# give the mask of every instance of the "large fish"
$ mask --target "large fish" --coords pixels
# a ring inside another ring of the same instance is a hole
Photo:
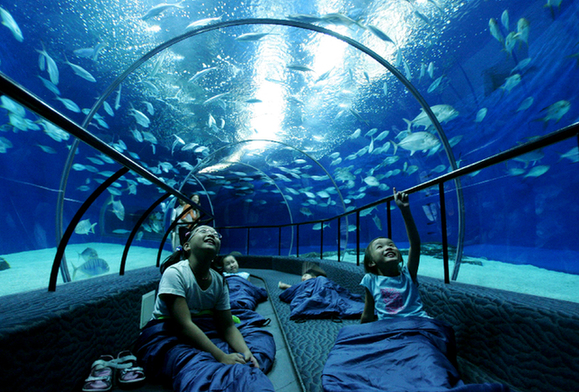
[[[89,276],[94,276],[103,274],[109,272],[110,268],[107,262],[100,258],[91,258],[84,263],[78,267],[73,265],[73,274],[72,278],[74,281],[77,271],[79,271]]]
[[[95,227],[97,223],[95,223],[91,224],[90,219],[87,219],[80,221],[75,228],[75,233],[82,235],[89,234],[89,232],[95,233],[94,228]]]
[[[415,132],[411,133],[398,143],[392,142],[394,146],[394,155],[395,155],[399,147],[404,149],[410,151],[412,156],[416,151],[425,151],[439,146],[440,142],[435,136],[428,132]]]
[[[37,51],[45,60],[49,75],[50,80],[54,85],[58,85],[59,81],[59,71],[55,61],[52,58],[47,52],[43,44],[43,48],[44,49],[40,50],[37,49]]]
[[[5,8],[0,7],[0,15],[2,19],[2,24],[8,28],[12,33],[16,40],[20,42],[23,42],[23,36],[21,31],[18,25],[9,12],[4,9]]]
[[[435,105],[430,108],[439,122],[444,123],[452,120],[458,116],[459,112],[449,105],[442,104],[440,105]],[[417,116],[411,121],[404,119],[409,125],[408,130],[412,127],[422,126],[426,129],[432,128],[432,123],[425,111],[421,108],[421,113]]]
[[[160,14],[170,8],[184,8],[181,4],[185,1],[183,0],[179,2],[174,4],[162,3],[152,7],[149,10],[142,18],[142,20],[146,20],[156,16]]]
[[[565,100],[561,100],[543,109],[547,112],[545,117],[541,118],[542,121],[546,122],[550,120],[556,120],[557,123],[562,117],[564,115],[570,110],[571,103]]]
[[[84,252],[79,253],[79,258],[81,257],[86,261],[87,261],[94,258],[98,258],[98,254],[96,250],[92,248],[88,247],[83,251]]]

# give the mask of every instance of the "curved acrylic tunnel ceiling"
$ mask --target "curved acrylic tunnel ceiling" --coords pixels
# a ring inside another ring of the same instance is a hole
[[[382,168],[395,162],[394,155],[383,161],[380,155],[387,153],[391,146],[389,141],[380,144],[390,131],[383,131],[376,135],[377,146],[374,142],[374,136],[378,130],[374,128],[362,134],[361,127],[352,132],[346,130],[347,138],[370,137],[370,143],[362,146],[358,151],[345,157],[345,161],[353,161],[368,153],[378,155],[374,163],[365,160],[364,169],[360,168],[352,174],[352,165],[336,169],[335,173],[339,181],[346,184],[345,189],[352,189],[345,201],[332,175],[316,159],[313,155],[321,157],[320,150],[311,145],[314,140],[324,149],[332,149],[335,139],[324,126],[323,133],[311,135],[315,125],[301,123],[297,126],[293,126],[289,133],[291,144],[297,144],[293,130],[297,129],[303,134],[301,138],[307,145],[311,153],[300,152],[311,159],[324,173],[309,172],[312,167],[303,158],[292,155],[292,149],[300,150],[284,142],[281,151],[271,148],[259,146],[260,132],[270,137],[283,138],[275,132],[287,132],[284,127],[288,127],[279,121],[287,121],[286,116],[291,119],[297,115],[288,116],[281,109],[288,106],[288,102],[284,102],[284,89],[274,86],[263,93],[262,81],[277,84],[286,84],[285,88],[292,89],[289,81],[274,80],[262,75],[264,79],[255,84],[256,89],[251,98],[243,94],[241,105],[235,93],[229,88],[208,98],[204,96],[202,102],[195,96],[185,99],[186,103],[204,107],[195,110],[206,109],[207,123],[202,125],[203,131],[211,133],[222,133],[220,141],[227,137],[225,127],[228,105],[234,105],[239,117],[245,118],[250,122],[245,124],[246,132],[248,125],[253,127],[245,137],[254,141],[231,155],[224,154],[225,148],[220,148],[219,157],[211,153],[204,138],[203,144],[190,141],[191,136],[196,130],[179,131],[173,123],[168,126],[174,133],[169,136],[172,156],[177,152],[190,151],[201,154],[193,171],[200,173],[207,181],[234,191],[225,200],[233,200],[243,198],[242,203],[251,206],[251,215],[259,216],[260,208],[264,216],[271,214],[272,207],[265,198],[259,199],[255,192],[269,192],[266,186],[256,190],[255,178],[248,173],[232,171],[241,179],[228,179],[219,172],[228,170],[230,164],[223,165],[220,160],[241,160],[243,155],[247,155],[250,161],[255,161],[254,157],[266,158],[259,162],[251,163],[272,170],[278,170],[273,176],[285,182],[292,182],[291,176],[300,181],[287,187],[288,192],[295,194],[284,197],[284,201],[297,199],[292,205],[298,204],[299,212],[305,216],[305,220],[326,219],[346,211],[346,203],[351,204],[350,210],[357,205],[351,201],[365,198],[365,189],[375,187],[381,191],[388,190],[388,185],[378,183],[383,176],[378,174],[374,175],[376,170]],[[442,144],[449,160],[449,168],[456,169],[456,164],[448,141],[434,114],[445,121],[454,118],[457,113],[452,107],[434,108],[437,112],[433,113],[422,96],[398,70],[380,56],[356,41],[320,27],[299,22],[268,19],[259,20],[253,19],[218,23],[192,31],[169,41],[152,50],[132,65],[112,83],[87,114],[83,126],[87,127],[94,120],[105,129],[108,125],[96,112],[103,106],[108,114],[115,114],[107,100],[116,89],[115,108],[120,108],[121,88],[126,78],[133,75],[148,60],[157,56],[151,72],[155,75],[162,70],[168,50],[190,37],[203,34],[210,34],[214,30],[235,26],[262,26],[278,28],[287,26],[320,32],[337,37],[354,48],[363,52],[395,75],[420,103],[423,111],[413,122],[420,122],[426,128],[433,127],[437,132],[441,141],[431,134],[424,132],[414,133],[421,139],[409,144],[405,142],[410,139],[403,139],[402,147],[411,150],[429,150],[431,154],[436,153]],[[128,112],[137,124],[131,131],[132,137],[138,142],[149,142],[156,159],[161,156],[156,151],[158,144],[159,127],[155,133],[149,117],[155,115],[154,105],[147,101],[142,101],[148,110],[139,111],[132,104]],[[169,159],[159,161],[156,167],[141,162],[158,176],[174,171],[177,175],[170,180],[173,185],[178,183],[178,170]],[[353,107],[354,103],[345,104],[342,100],[336,104],[338,111],[333,119],[342,122],[345,114],[360,122],[366,122]],[[249,220],[247,215],[234,213],[224,219],[227,225],[240,225],[258,221],[252,216]],[[237,36],[236,40],[253,42],[265,40],[265,36],[277,34],[276,33],[244,33]],[[314,72],[313,68],[302,64],[292,63],[285,66],[281,71],[295,71],[300,74]],[[275,107],[270,104],[263,111],[254,107],[269,102],[255,97],[259,95],[282,98]],[[206,67],[194,74],[187,82],[193,83],[205,74],[218,71],[211,67]],[[314,85],[321,80],[325,81],[338,65],[334,63],[328,63],[333,67],[315,80]],[[265,61],[263,65],[254,69],[264,68],[269,69],[265,75],[270,75],[273,69],[280,70],[276,65]],[[112,144],[121,153],[127,149],[127,145],[119,136],[119,140]],[[297,109],[299,117],[303,117],[306,103],[291,95],[292,100],[298,100],[301,107]],[[304,80],[300,77],[297,83],[301,85],[302,96],[310,98],[317,92],[304,93]],[[333,152],[334,159],[328,166],[339,165],[343,161],[338,152]],[[184,169],[191,169],[191,163],[187,159],[177,164]],[[319,45],[323,48],[328,46],[335,50],[336,42],[329,41]],[[332,194],[336,194],[342,209],[331,208],[337,201],[332,199]],[[69,160],[69,171],[72,167],[72,159],[76,153],[75,149],[71,149]],[[208,197],[216,192],[204,189],[200,192]],[[363,171],[361,186],[356,184],[355,179]],[[243,71],[236,67],[232,79],[238,79],[237,74]],[[239,180],[245,183],[237,189],[232,185]],[[221,113],[219,127],[213,113]],[[240,138],[243,134],[238,127],[235,137]],[[387,171],[384,176],[395,175],[395,170]],[[462,216],[459,216],[460,231],[462,234]],[[324,186],[323,181],[331,181],[331,186]],[[382,90],[386,94],[387,82],[385,81]],[[338,128],[338,134],[344,133],[343,126]],[[398,146],[392,141],[394,153]],[[460,183],[457,188],[460,203]],[[290,213],[290,221],[281,223],[294,223]],[[341,46],[342,52],[350,47]],[[181,95],[185,89],[183,86],[179,91]],[[149,87],[155,84],[145,81]],[[234,222],[231,218],[238,218],[239,222]],[[188,111],[181,108],[182,115]],[[318,102],[314,101],[311,106],[316,106]],[[68,173],[64,173],[63,178],[68,177]],[[306,195],[301,200],[297,197]],[[352,70],[348,74],[352,78]],[[133,158],[139,157],[132,153]],[[230,141],[233,135],[228,135]],[[464,210],[459,205],[459,211]],[[254,201],[254,194],[258,199]],[[368,74],[364,71],[366,78]]]

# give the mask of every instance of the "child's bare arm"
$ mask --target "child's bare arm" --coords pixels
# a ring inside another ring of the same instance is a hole
[[[374,300],[371,294],[367,288],[365,290],[365,304],[363,312],[361,318],[361,323],[366,323],[375,321],[374,320]]]
[[[405,224],[410,246],[409,250],[407,266],[409,272],[413,280],[416,281],[417,271],[418,271],[421,248],[421,244],[420,237],[409,206],[409,199],[407,194],[402,192],[396,192],[396,188],[393,188],[394,194],[394,199],[398,207],[401,211]]]

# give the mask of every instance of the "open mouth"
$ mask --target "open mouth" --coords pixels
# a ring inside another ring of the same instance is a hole
[[[387,257],[396,257],[396,253],[391,251],[389,252],[388,252],[384,255]]]

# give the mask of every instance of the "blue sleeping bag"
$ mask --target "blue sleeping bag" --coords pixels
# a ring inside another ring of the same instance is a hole
[[[268,296],[267,292],[264,288],[258,287],[246,279],[242,277],[234,275],[230,275],[225,278],[229,287],[230,303],[232,309],[246,309],[255,310],[258,304],[266,300]]]
[[[322,384],[325,392],[360,391],[371,392],[375,391],[402,392],[441,392],[445,391],[460,392],[507,392],[509,388],[501,384],[471,384],[467,385],[463,383],[456,368],[456,355],[453,329],[443,322],[423,317],[399,317],[393,319],[383,320],[357,325],[345,326],[339,332],[334,346],[330,352],[322,374]]]
[[[287,289],[279,296],[282,301],[290,304],[290,319],[307,319],[338,318],[343,319],[360,318],[364,308],[364,300],[361,295],[353,294],[349,291],[336,283],[323,276],[318,277],[306,280]]]
[[[244,365],[225,365],[216,361],[210,353],[196,349],[179,338],[175,323],[169,319],[150,321],[145,327],[137,340],[134,350],[149,379],[171,385],[174,391],[228,391],[233,392],[262,391],[274,391],[273,385],[266,375],[271,369],[275,358],[276,348],[272,334],[259,327],[266,321],[263,317],[251,310],[242,310],[236,314],[242,321],[237,326],[248,346],[260,365],[260,370],[248,364]],[[233,352],[228,344],[219,337],[212,317],[194,317],[194,321],[218,347],[226,353]]]

